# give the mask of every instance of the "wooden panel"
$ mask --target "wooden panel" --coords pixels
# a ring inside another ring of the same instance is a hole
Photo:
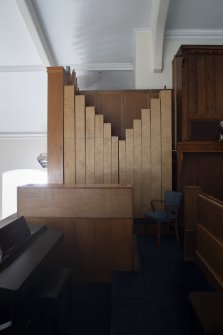
[[[84,184],[85,182],[86,167],[85,146],[85,98],[83,95],[75,96],[75,125],[76,147],[76,183],[79,184]]]
[[[64,240],[58,251],[57,258],[61,263],[72,267],[75,274],[74,280],[80,281],[101,282],[111,282],[112,272],[117,270],[124,271],[133,271],[133,187],[110,186],[100,185],[102,186],[86,185],[81,186],[75,185],[52,185],[41,185],[37,186],[31,185],[18,188],[18,215],[24,215],[28,223],[40,224],[41,223],[45,224],[50,228],[58,229],[64,232]]]
[[[223,202],[206,194],[202,193],[198,193],[197,198],[198,215],[197,234],[197,243],[196,254],[201,265],[204,269],[208,277],[212,283],[217,289],[220,284],[222,290],[223,288],[223,233],[222,220],[221,220],[223,212]]]
[[[122,114],[122,96],[119,91],[115,92],[113,91],[107,92],[103,91],[99,91],[96,95],[96,110],[98,113],[102,113],[104,116],[104,122],[109,123],[111,123],[112,127],[112,134],[115,136],[121,136]]]
[[[217,237],[219,241],[223,243],[223,225],[222,227],[223,220],[221,219],[223,215],[223,202],[211,197],[201,193],[199,193],[197,199],[199,222],[204,227],[212,234]]]
[[[186,186],[184,190],[184,259],[186,260],[190,260],[194,259],[196,246],[196,228],[198,221],[197,195],[200,190],[200,186]]]
[[[173,94],[174,98],[173,102],[174,106],[173,121],[173,148],[176,149],[176,145],[177,141],[181,141],[182,139],[182,60],[183,62],[182,57],[174,57],[173,62]]]
[[[48,183],[63,183],[63,178],[64,174],[63,169],[64,166],[63,161],[63,118],[64,96],[64,67],[53,67],[47,68],[48,74],[48,116],[47,135],[48,137],[47,142],[48,176]]]
[[[103,115],[95,115],[95,184],[102,184],[104,181],[104,169],[103,162],[104,164],[103,155],[104,151],[103,146],[103,140],[104,134],[103,136],[104,126]]]
[[[179,132],[178,141],[199,140],[214,140],[211,132],[211,139],[206,136],[200,137],[198,134],[192,138],[190,133],[191,127],[191,119],[199,121],[199,120],[208,121],[206,125],[212,127],[211,120],[221,120],[223,113],[223,100],[222,95],[223,87],[221,79],[223,75],[223,59],[222,46],[217,45],[213,46],[200,46],[188,45],[188,46],[182,45],[174,58],[173,65],[173,83],[175,99],[176,112]]]
[[[64,240],[60,245],[56,257],[56,261],[64,265],[72,267],[74,274],[75,272],[74,280],[80,282],[80,281],[89,282],[111,282],[112,271],[133,271],[133,233],[132,235],[133,224],[132,219],[103,219],[99,218],[95,219],[86,218],[60,218],[50,217],[46,218],[32,217],[26,217],[28,224],[46,224],[49,228],[59,230],[64,233]]]
[[[198,102],[198,113],[199,115],[206,114],[206,98],[207,94],[206,89],[206,59],[205,55],[200,55],[198,56],[197,57],[197,74],[196,83],[198,88],[197,92]]]
[[[162,168],[161,166],[162,194],[162,198],[164,197],[164,193],[168,190],[172,190],[172,122],[171,115],[172,117],[171,98],[171,90],[163,90],[160,92],[161,114],[161,160]]]
[[[118,137],[116,136],[112,136],[112,184],[118,184],[119,180],[118,182]]]
[[[188,58],[188,82],[189,80],[188,88],[189,96],[188,100],[189,110],[189,115],[190,117],[193,115],[197,114],[197,109],[198,105],[197,98],[198,100],[197,89],[197,65],[196,56],[194,55],[189,55]]]
[[[103,114],[104,116],[104,121],[107,123],[111,123],[112,127],[112,133],[113,135],[121,137],[122,115],[122,92],[124,91],[108,91],[102,90],[104,91],[80,91],[80,94],[84,94],[86,97],[86,106],[95,106],[95,107],[97,114]]]
[[[80,219],[72,219],[72,245],[71,252],[69,257],[72,263],[73,270],[75,274],[74,279],[76,281],[95,281],[96,274],[95,273],[95,230],[94,221],[91,219],[86,219],[84,218]]]
[[[222,81],[223,73],[223,55],[215,55],[215,103],[216,113],[218,113],[223,115],[223,98],[222,94],[223,90],[223,85]]]
[[[135,217],[140,217],[143,215],[142,210],[142,141],[141,137],[142,135],[142,131],[141,120],[133,120],[134,145],[134,160],[133,164],[134,188],[134,195],[135,213]]]
[[[109,123],[104,123],[104,163],[104,184],[111,184],[111,179],[112,181],[111,174],[111,124]]]
[[[122,219],[118,220],[106,219],[102,220],[95,221],[95,250],[96,258],[95,265],[95,273],[97,273],[97,277],[98,281],[105,282],[111,282],[112,276],[113,271],[133,271],[133,244],[132,223],[130,219]]]
[[[123,140],[119,140],[119,184],[124,185],[126,184],[126,158],[125,141]]]
[[[160,199],[161,199],[162,195],[161,188],[161,140],[160,117],[160,100],[158,99],[152,99],[151,102],[151,198],[155,200]]]
[[[223,200],[223,191],[222,186],[219,182],[222,178],[222,158],[223,156],[221,152],[217,153],[218,152],[203,152],[199,153],[193,152],[191,153],[186,153],[183,155],[182,168],[182,172],[179,172],[179,177],[181,181],[181,186],[178,181],[181,190],[183,190],[183,187],[187,185],[199,185],[204,192],[222,200]]]
[[[198,222],[198,217],[197,198],[198,194],[200,190],[200,186],[186,186],[184,190],[184,228],[187,230],[196,230],[196,226]]]
[[[142,188],[142,207],[143,213],[144,213],[150,209],[151,193],[150,189],[151,181],[151,159],[150,155],[151,137],[150,113],[150,109],[142,109],[141,114],[142,112],[142,167],[142,181],[143,179]]]
[[[134,184],[133,177],[133,155],[133,145],[134,141],[133,134],[133,129],[126,129],[126,183],[130,185],[132,185]]]
[[[179,92],[179,94],[182,94],[182,107],[181,105],[182,111],[182,115],[180,128],[181,126],[182,130],[181,134],[182,136],[180,140],[185,141],[189,140],[190,135],[189,132],[189,98],[188,100],[189,92],[189,87],[188,83],[189,77],[189,61],[188,57],[185,57],[182,62],[182,93]]]
[[[132,202],[132,186],[124,187],[108,185],[110,186],[100,185],[102,186],[86,185],[81,186],[75,185],[63,185],[59,186],[54,184],[50,187],[46,185],[35,186],[31,185],[20,187],[18,189],[18,215],[42,217],[48,217],[52,216],[57,217],[99,218],[132,217],[133,213]]]
[[[75,132],[74,121],[75,123],[74,116],[74,86],[64,86],[64,182],[65,184],[70,183],[75,183]]]
[[[216,112],[215,103],[215,66],[214,55],[206,55],[206,75],[207,95],[207,104],[206,113],[209,115],[213,114]]]
[[[201,225],[198,225],[197,230],[197,251],[196,253],[200,260],[205,265],[207,269],[222,287],[223,289],[223,244],[213,235],[205,228]]]
[[[126,92],[124,96],[125,110],[123,122],[124,122],[123,125],[124,129],[131,128],[129,129],[133,128],[133,120],[136,119],[140,119],[141,117],[141,109],[144,109],[149,108],[149,103],[148,92],[143,92],[133,91],[131,92]]]
[[[140,118],[141,114],[141,109],[150,107],[150,98],[159,98],[159,90],[130,90],[108,91],[81,91],[78,93],[86,95],[86,106],[95,106],[97,114],[104,114],[104,121],[112,124],[112,134],[119,137],[119,139],[125,139],[125,129],[133,127],[133,118]]]
[[[86,183],[89,184],[94,184],[94,174],[95,162],[94,158],[95,158],[94,152],[95,148],[95,108],[93,107],[86,107]]]

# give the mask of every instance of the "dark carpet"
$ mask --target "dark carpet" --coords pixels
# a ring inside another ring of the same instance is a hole
[[[147,235],[137,235],[137,242],[140,265],[140,270],[135,272],[114,272],[113,277],[112,284],[73,283],[72,293],[73,303],[71,316],[63,318],[60,329],[59,334],[68,335],[149,335],[184,335],[188,334],[190,321],[188,295],[192,291],[213,290],[197,264],[193,262],[185,262],[183,258],[183,245],[178,246],[174,235],[162,236],[160,248],[156,248],[155,237]],[[45,321],[43,328],[43,324],[31,324],[24,334],[45,334],[53,334]]]
[[[189,333],[190,321],[190,314],[188,298],[189,292],[193,291],[212,290],[211,286],[208,282],[196,263],[192,262],[185,262],[183,259],[183,246],[176,243],[175,236],[163,236],[161,240],[161,247],[157,249],[154,236],[142,235],[137,237],[137,241],[141,266],[140,271],[132,276],[132,280],[129,281],[126,273],[126,282],[123,281],[123,274],[117,273],[113,275],[116,276],[115,283],[117,288],[113,287],[116,292],[113,296],[111,323],[111,335],[134,335],[138,334],[142,335],[146,334],[155,335],[185,335]],[[122,287],[125,292],[129,291],[129,295],[122,293]],[[133,281],[135,281],[135,290],[133,295],[133,293]],[[120,285],[118,288],[118,277]],[[129,279],[132,273],[129,273]]]

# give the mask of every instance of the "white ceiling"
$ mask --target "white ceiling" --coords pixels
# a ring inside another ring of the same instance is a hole
[[[0,67],[32,66],[47,66],[47,61],[52,65],[71,65],[83,69],[89,68],[110,69],[131,69],[133,64],[134,30],[148,30],[155,31],[158,22],[158,29],[163,23],[166,33],[201,31],[214,31],[218,32],[223,30],[223,0],[217,0],[84,0],[0,0],[0,43],[1,47],[0,58]],[[166,15],[161,16],[163,8],[169,2],[169,7]],[[159,22],[158,14],[165,22]]]
[[[56,65],[69,66],[81,74],[81,84],[88,82],[88,87],[110,89],[133,88],[133,72],[135,64],[135,35],[140,32],[150,32],[153,37],[153,67],[154,73],[162,71],[163,55],[162,50],[165,37],[177,36],[179,40],[194,36],[203,38],[208,37],[211,44],[215,37],[222,43],[223,38],[223,0],[0,0],[0,132],[46,132],[47,126],[47,81],[46,66],[52,66]],[[168,60],[169,68],[166,72],[170,78],[170,67],[172,54],[167,57],[167,52],[164,56]],[[161,78],[160,72],[155,78]]]

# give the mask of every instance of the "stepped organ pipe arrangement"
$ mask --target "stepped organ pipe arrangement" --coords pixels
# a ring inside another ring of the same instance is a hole
[[[125,129],[125,138],[121,139],[112,135],[112,123],[104,121],[103,111],[98,112],[94,106],[86,106],[85,95],[79,93],[77,86],[75,71],[69,74],[62,67],[48,68],[48,167],[48,182],[70,184],[117,184],[134,186],[134,207],[135,217],[142,217],[147,209],[151,198],[161,199],[166,189],[172,189],[172,149],[171,90],[160,90],[158,98],[151,98],[149,102],[150,108],[141,109],[141,118],[131,120],[133,124],[132,129]],[[58,93],[55,97],[55,88]]]
[[[75,87],[72,85],[64,85],[64,184],[113,184],[130,185],[134,186],[134,204],[136,217],[142,217],[147,208],[151,198],[155,198],[160,199],[164,191],[172,188],[171,127],[171,91],[167,90],[160,90],[160,98],[150,100],[151,109],[141,109],[141,119],[133,119],[133,129],[125,129],[125,140],[120,139],[116,136],[112,136],[112,124],[104,122],[104,118],[102,114],[98,114],[94,107],[85,107],[85,95],[75,95]]]

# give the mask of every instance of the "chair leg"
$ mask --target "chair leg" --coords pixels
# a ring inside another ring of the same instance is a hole
[[[175,226],[175,232],[178,245],[179,244],[180,244],[179,234],[178,227],[178,222],[176,219],[174,224]]]
[[[160,222],[157,222],[156,228],[157,232],[157,247],[160,247],[160,235],[161,231]]]

